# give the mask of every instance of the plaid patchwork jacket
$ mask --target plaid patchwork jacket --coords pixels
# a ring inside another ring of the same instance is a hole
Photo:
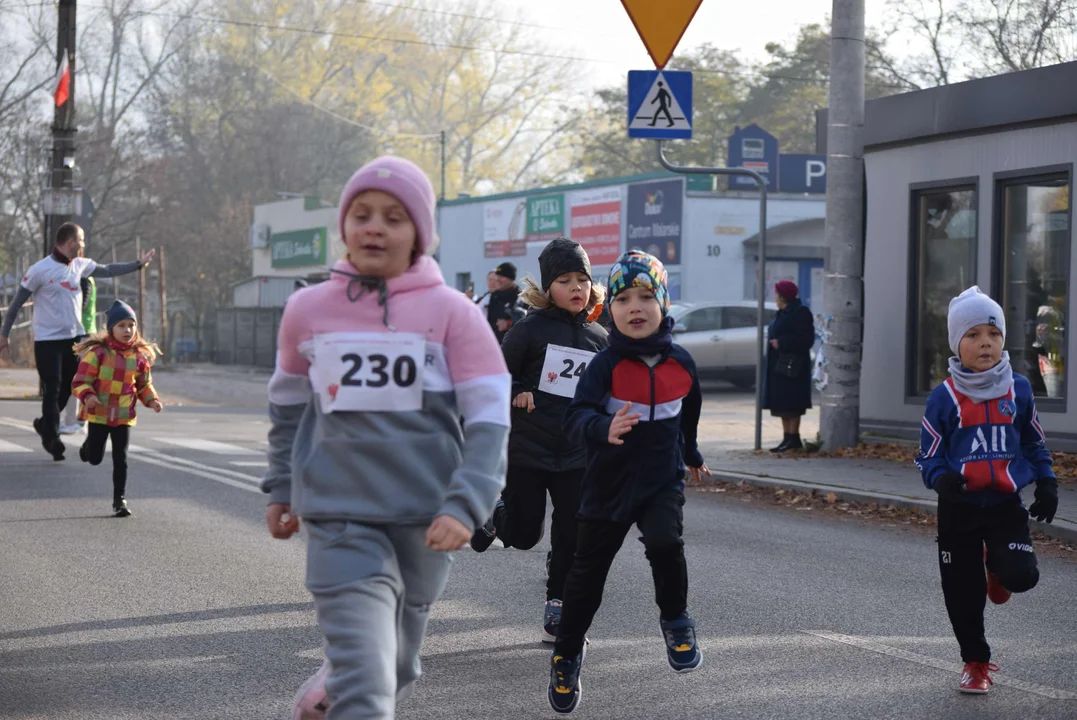
[[[72,393],[83,402],[80,411],[80,420],[112,426],[123,425],[133,426],[136,422],[136,398],[148,406],[158,396],[152,384],[149,362],[144,355],[133,348],[119,344],[109,338],[107,347],[95,347],[84,355],[72,383]],[[86,411],[85,400],[89,394],[96,394],[100,404],[91,412]]]

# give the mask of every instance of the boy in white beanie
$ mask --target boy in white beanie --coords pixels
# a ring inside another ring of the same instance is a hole
[[[995,604],[1005,603],[1013,592],[1027,592],[1037,584],[1039,575],[1030,537],[1029,515],[1050,524],[1058,507],[1057,483],[1028,380],[1011,369],[1008,353],[1002,350],[1005,340],[1005,317],[1001,307],[974,285],[951,301],[948,314],[949,345],[955,356],[949,359],[949,378],[931,392],[922,423],[920,449],[916,462],[926,486],[938,492],[938,542],[940,570],[945,603],[965,664],[959,690],[964,693],[985,694],[992,683],[989,673],[996,670],[985,635],[984,612],[987,597]],[[1035,501],[1027,511],[1020,498],[1020,489],[1035,482]]]

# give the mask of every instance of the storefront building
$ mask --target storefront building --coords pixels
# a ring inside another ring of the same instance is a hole
[[[1077,62],[873,100],[866,106],[865,161],[867,199],[864,288],[864,343],[860,402],[862,430],[867,434],[916,436],[928,393],[946,377],[949,355],[946,321],[949,299],[974,283],[1001,303],[1006,314],[1006,346],[1015,370],[1031,380],[1043,426],[1054,449],[1077,449],[1077,404],[1068,361],[1077,351],[1077,342],[1067,328],[1074,311],[1073,287],[1077,280],[1073,257],[1072,181],[1077,146]]]

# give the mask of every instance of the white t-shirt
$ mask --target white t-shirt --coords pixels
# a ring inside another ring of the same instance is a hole
[[[82,302],[81,279],[93,273],[97,265],[92,259],[76,258],[68,264],[59,263],[50,255],[31,266],[27,271],[21,285],[33,294],[34,307],[32,327],[35,341],[62,340],[75,338],[86,334],[81,321]]]

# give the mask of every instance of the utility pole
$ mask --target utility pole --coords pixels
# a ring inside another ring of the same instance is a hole
[[[137,321],[139,326],[144,328],[146,322],[145,309],[145,284],[146,273],[144,268],[138,271],[138,288],[137,309],[138,317]],[[136,244],[136,257],[141,259],[142,255],[141,242],[140,236],[136,236],[135,242]]]
[[[76,22],[76,0],[58,0],[58,25],[56,63],[58,71],[66,56],[70,64],[70,79],[67,99],[63,104],[54,106],[54,118],[52,129],[53,148],[49,186],[51,190],[66,189],[70,192],[73,185],[73,174],[75,151],[74,139],[76,130],[75,115]],[[55,229],[70,219],[71,213],[53,215],[48,211],[60,209],[47,206],[44,221],[44,255],[51,253],[55,240]]]
[[[822,396],[820,425],[823,448],[828,451],[857,444],[859,435],[859,399],[863,314],[863,210],[864,188],[863,141],[865,81],[865,0],[833,0],[830,58],[827,145],[828,158],[825,233],[829,256],[825,277],[825,310],[829,325],[829,336],[824,345],[828,381]]]
[[[160,325],[159,323],[160,342],[166,353],[169,352],[169,346],[168,321],[165,266],[165,250],[163,246],[158,249],[159,269],[159,281]],[[167,361],[167,357],[161,357],[163,362]]]

